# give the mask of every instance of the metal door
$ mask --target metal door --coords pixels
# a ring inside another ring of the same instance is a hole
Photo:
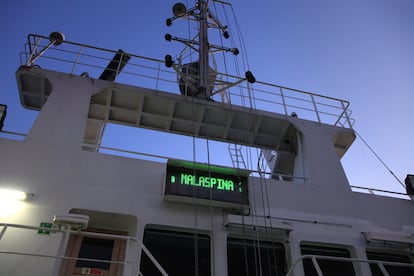
[[[81,276],[85,275],[118,276],[122,276],[123,269],[123,265],[115,262],[122,262],[125,256],[126,240],[103,237],[86,236],[81,234],[75,234],[70,236],[65,256],[69,258],[63,261],[60,270],[59,276]]]

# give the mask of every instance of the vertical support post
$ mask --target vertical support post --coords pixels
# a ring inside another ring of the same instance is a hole
[[[380,269],[384,276],[389,276],[389,274],[382,263],[383,262],[379,262],[377,263]]]
[[[341,103],[343,111],[344,114],[347,122],[350,128],[351,129],[352,129],[352,125],[346,108],[344,105],[344,103],[342,100]]]
[[[66,249],[68,244],[71,228],[70,230],[70,226],[65,226],[61,241],[60,242],[57,255],[58,258],[57,259],[53,269],[53,274],[51,275],[59,275],[59,273],[61,266],[63,258],[61,258],[65,256]]]
[[[313,102],[314,109],[316,113],[317,118],[319,123],[321,123],[321,121],[317,107],[314,97],[313,93],[312,95],[311,93],[312,104]]]
[[[323,276],[323,274],[317,261],[315,256],[312,256],[312,262],[318,274],[318,276]]]
[[[80,48],[79,52],[78,52],[76,60],[73,65],[71,72],[71,74],[72,76],[74,72],[76,67],[79,62],[80,57],[84,47],[83,44]]]
[[[120,51],[119,52],[117,52],[121,54],[118,64],[116,71],[116,72],[115,76],[114,81],[117,75],[118,77],[118,73],[119,75],[121,68],[121,64],[123,67],[122,62],[123,64],[123,59],[124,53]]]
[[[0,233],[0,240],[1,240],[7,229],[8,225],[6,223],[3,227],[3,228]]]
[[[162,63],[158,63],[157,77],[156,81],[156,85],[155,90],[158,91],[158,85],[160,80],[161,64]]]
[[[132,274],[132,270],[133,270],[132,266],[132,262],[128,262],[129,254],[130,239],[128,238],[126,239],[125,252],[125,256],[123,264],[123,276],[133,275]]]
[[[280,86],[279,90],[280,88],[280,92],[282,100],[284,111],[286,116],[287,115],[288,115],[286,103],[283,91],[283,90]]]

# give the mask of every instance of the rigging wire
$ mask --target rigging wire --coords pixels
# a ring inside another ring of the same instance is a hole
[[[270,227],[268,227],[268,223],[266,217],[266,208],[270,217],[270,203],[266,180],[264,178],[264,174],[260,173],[260,183],[262,203],[265,232],[265,236],[261,237],[256,228],[255,235],[256,233],[256,240],[254,248],[256,274],[261,275],[263,274],[263,269],[261,243],[261,238],[264,238],[271,241],[272,245],[274,242],[274,238],[272,234],[272,224],[270,220]],[[233,7],[231,5],[231,8],[237,32],[238,39],[241,46],[243,69],[246,71],[249,66],[246,47],[244,41]],[[269,260],[272,259],[276,265],[277,253],[275,247],[272,251],[272,256],[267,255],[268,261],[268,271],[272,271],[271,267],[273,263]],[[248,98],[250,101],[250,108],[254,113],[256,110],[251,91],[253,89],[250,83],[247,87],[248,91]],[[246,152],[248,159],[249,167],[253,168],[253,162],[252,147],[246,147]],[[242,87],[240,87],[241,100],[242,106],[246,106],[246,104]],[[237,75],[240,75],[238,59],[234,57],[236,67]],[[257,229],[258,224],[257,217],[253,216],[254,224]],[[256,156],[259,162],[260,155],[259,151],[256,147]],[[258,205],[254,202],[255,209],[255,213],[258,214]],[[229,22],[227,13],[225,11],[225,17]],[[235,45],[233,37],[231,42]],[[255,201],[255,196],[253,196],[254,201]]]
[[[374,155],[381,163],[389,172],[401,185],[403,187],[406,189],[406,187],[405,185],[394,173],[382,159],[372,148],[362,137],[354,128],[355,133]]]
[[[254,232],[256,236],[251,245],[253,250],[254,258],[254,268],[256,272],[255,275],[262,275],[262,269],[261,258],[259,232],[255,228]],[[243,248],[244,258],[245,272],[247,276],[249,276],[248,245],[246,233],[246,229],[244,217],[242,213],[242,234]],[[234,55],[234,63],[236,75],[240,75],[240,66],[237,59]],[[228,71],[227,60],[223,51],[223,58],[225,70],[228,79]],[[240,88],[241,102],[242,106],[246,106],[244,101],[243,90],[241,86],[238,87]],[[222,9],[225,16],[226,23],[229,23],[229,18],[223,3],[222,4]],[[232,35],[230,39],[232,47],[236,46]],[[223,40],[221,35],[219,35],[220,39],[221,46],[224,46]],[[240,169],[240,162],[236,162],[237,169]],[[217,8],[214,2],[214,9],[217,14]],[[251,159],[251,154],[246,155]],[[245,140],[247,140],[249,135],[248,133]],[[230,109],[232,105],[230,100]],[[252,164],[251,160],[247,161]],[[254,195],[254,189],[252,189],[253,193]],[[225,24],[228,26],[231,24]],[[242,65],[245,65],[244,61]],[[255,203],[254,206],[258,206]],[[258,225],[255,222],[254,225]],[[256,220],[255,216],[253,219]],[[253,196],[254,201],[255,196]],[[247,153],[248,151],[246,146]]]
[[[198,207],[196,194],[196,190],[194,188],[193,195],[193,210],[194,218],[193,216],[194,230],[194,241],[193,239],[194,247],[194,275],[199,276],[198,265],[199,254],[198,239],[198,232],[199,234],[198,227]],[[197,160],[197,150],[195,132],[193,132],[192,138],[193,162],[195,164]],[[191,107],[192,127],[193,131],[196,129],[195,120],[194,99],[195,98],[191,97]],[[191,27],[190,20],[187,20],[187,31],[188,39],[191,40]],[[189,48],[189,56],[190,62],[192,62],[193,56],[192,57],[193,51]],[[188,95],[188,87],[189,86],[185,85],[185,95]],[[193,175],[195,175],[195,166],[193,166]],[[186,0],[187,8],[189,5],[189,0]]]

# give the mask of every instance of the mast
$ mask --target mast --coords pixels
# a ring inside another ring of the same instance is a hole
[[[171,26],[176,19],[186,19],[198,22],[198,33],[191,39],[187,39],[173,36],[168,33],[164,36],[167,41],[177,41],[183,43],[185,47],[181,54],[187,51],[194,51],[198,52],[198,61],[190,61],[187,63],[183,63],[185,58],[181,56],[177,59],[178,63],[174,61],[171,55],[165,55],[165,66],[174,68],[179,78],[180,91],[182,95],[195,97],[207,100],[212,100],[212,96],[240,83],[246,80],[251,83],[255,83],[255,79],[250,71],[247,71],[245,77],[233,83],[225,83],[225,85],[221,85],[220,89],[214,91],[217,81],[216,79],[217,73],[214,69],[210,67],[209,58],[210,54],[222,51],[233,53],[235,55],[239,54],[238,48],[232,48],[211,44],[208,38],[208,32],[209,28],[215,28],[220,30],[225,39],[229,39],[229,34],[226,26],[222,24],[209,8],[209,0],[198,0],[197,4],[193,8],[187,9],[185,5],[181,3],[175,3],[172,9],[174,16],[166,20],[167,26]],[[232,4],[220,1],[220,3],[227,5]]]
[[[199,53],[199,83],[198,87],[201,94],[205,96],[206,99],[210,98],[210,93],[207,88],[208,88],[208,84],[209,58],[209,51],[208,32],[207,13],[208,5],[208,1],[199,0],[198,4],[200,11],[199,30],[200,28],[199,40],[200,38]]]

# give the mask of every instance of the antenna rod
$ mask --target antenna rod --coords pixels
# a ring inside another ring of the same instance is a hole
[[[200,32],[199,37],[200,41],[199,50],[199,66],[198,70],[199,76],[199,82],[198,86],[200,94],[205,95],[205,98],[208,99],[210,98],[208,86],[209,61],[209,57],[208,28],[207,16],[208,8],[208,1],[199,0],[198,5],[200,12]]]

